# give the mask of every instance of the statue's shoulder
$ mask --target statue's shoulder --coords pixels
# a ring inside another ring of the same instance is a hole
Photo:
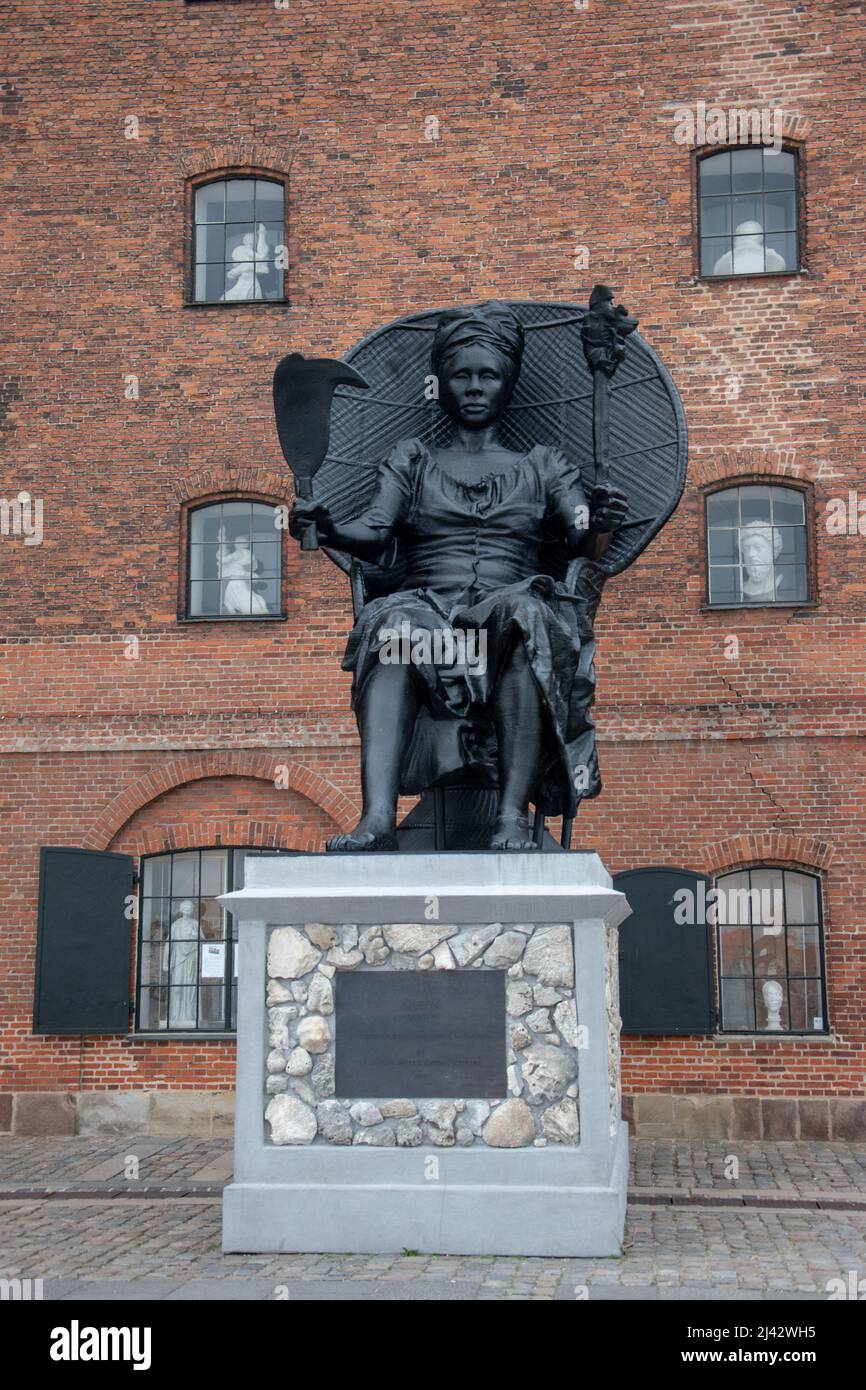
[[[581,471],[579,464],[562,449],[558,446],[536,445],[532,452],[536,459],[539,467],[545,476],[552,481],[566,480],[570,483],[580,479]]]
[[[381,467],[394,471],[407,474],[414,474],[419,465],[429,457],[429,452],[419,437],[411,437],[397,441],[382,461]]]

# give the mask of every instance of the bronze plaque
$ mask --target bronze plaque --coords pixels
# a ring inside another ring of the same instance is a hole
[[[335,1088],[337,1096],[373,1098],[499,1098],[507,1095],[505,971],[481,969],[462,971],[338,971],[335,977]]]

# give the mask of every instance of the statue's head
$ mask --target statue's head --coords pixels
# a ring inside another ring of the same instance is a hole
[[[489,301],[465,310],[449,311],[441,316],[434,339],[431,354],[431,368],[439,382],[439,403],[453,422],[465,428],[480,430],[495,422],[505,411],[519,375],[524,343],[523,327],[511,311],[504,303]]]
[[[745,524],[739,531],[739,546],[742,562],[748,574],[755,578],[763,578],[770,573],[773,559],[779,555],[782,547],[782,537],[778,528],[757,520]]]

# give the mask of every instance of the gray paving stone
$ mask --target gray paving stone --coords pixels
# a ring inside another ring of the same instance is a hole
[[[590,1300],[824,1300],[827,1280],[862,1268],[866,1237],[866,1211],[783,1205],[795,1198],[847,1199],[866,1194],[866,1146],[850,1144],[640,1140],[632,1146],[633,1190],[637,1197],[661,1197],[661,1202],[633,1201],[629,1209],[626,1251],[621,1259],[583,1260],[378,1255],[222,1255],[218,1180],[211,1196],[153,1198],[144,1189],[191,1190],[202,1176],[229,1174],[231,1147],[223,1140],[86,1138],[24,1141],[3,1135],[0,1139],[0,1179],[8,1193],[0,1203],[0,1277],[44,1278],[46,1298],[213,1300],[275,1298],[277,1286],[286,1287],[290,1299],[336,1301],[481,1301],[575,1300],[575,1286],[587,1287]],[[139,1197],[132,1201],[117,1180],[96,1180],[96,1172],[111,1172],[131,1152],[140,1159]],[[80,1196],[19,1198],[8,1195],[9,1188],[27,1186],[35,1194],[52,1185]],[[727,1155],[740,1159],[739,1181],[732,1185],[723,1175]]]
[[[191,1279],[181,1284],[172,1284],[172,1291],[165,1296],[168,1301],[200,1300],[205,1301],[261,1301],[272,1300],[275,1296],[275,1284],[270,1280],[231,1278],[221,1278],[205,1279]]]

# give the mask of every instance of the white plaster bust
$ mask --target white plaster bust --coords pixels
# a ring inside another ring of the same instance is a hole
[[[779,529],[761,521],[751,521],[739,529],[738,541],[742,572],[743,598],[753,601],[775,600],[782,575],[775,575],[773,561],[781,553],[782,539]]]
[[[736,261],[734,261],[734,252],[728,251],[718,258],[713,268],[713,275],[754,274],[776,271],[784,271],[788,268],[784,259],[776,250],[763,244],[761,223],[753,220],[739,223],[735,230],[735,236],[739,239],[736,245]]]
[[[762,996],[767,1015],[766,1028],[770,1031],[782,1031],[781,1010],[784,997],[784,991],[780,981],[773,979],[766,979],[762,987]]]

